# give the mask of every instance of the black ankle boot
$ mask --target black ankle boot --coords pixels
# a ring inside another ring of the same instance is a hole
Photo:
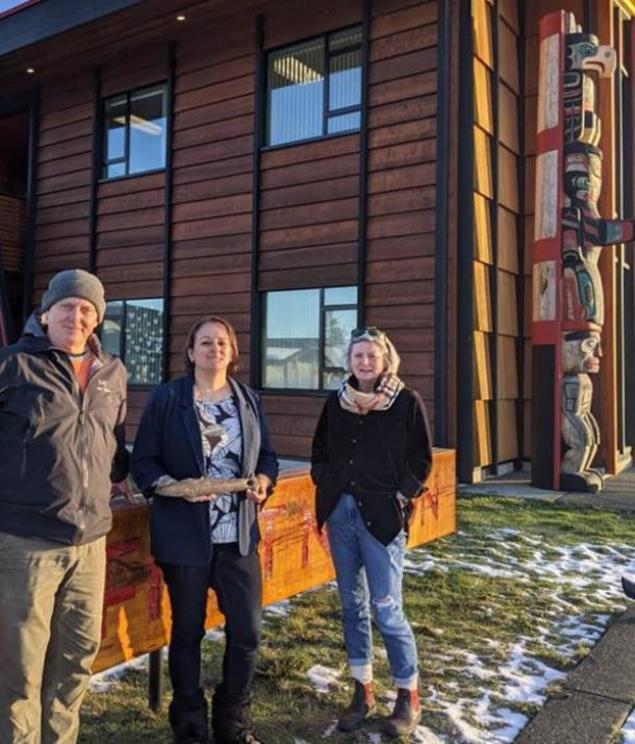
[[[208,707],[203,691],[199,690],[198,695],[175,697],[169,705],[169,720],[173,733],[174,744],[209,744],[208,722]]]
[[[356,680],[353,681],[355,686],[352,700],[348,707],[342,712],[337,724],[337,729],[342,732],[351,732],[359,728],[371,717],[376,713],[376,705],[372,683],[363,684]]]
[[[412,734],[419,722],[421,721],[422,713],[418,690],[411,690],[400,688],[397,691],[397,699],[392,713],[384,722],[381,732],[390,737],[396,737]]]

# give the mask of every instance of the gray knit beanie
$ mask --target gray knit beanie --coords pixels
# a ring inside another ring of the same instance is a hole
[[[47,289],[42,298],[41,307],[44,312],[58,302],[66,298],[75,297],[84,299],[92,303],[96,309],[99,323],[103,320],[106,306],[104,288],[101,282],[95,275],[80,269],[60,271],[50,281]]]

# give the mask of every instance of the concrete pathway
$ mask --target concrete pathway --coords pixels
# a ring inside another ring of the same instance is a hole
[[[619,732],[635,706],[635,602],[611,624],[602,638],[589,654],[568,676],[561,693],[551,698],[515,740],[515,744],[616,744],[619,740]],[[521,473],[490,480],[479,484],[460,487],[459,494],[465,496],[489,494],[503,496],[544,500],[568,506],[622,511],[635,514],[635,467],[607,481],[607,488],[598,494],[555,492],[531,488],[527,474]]]

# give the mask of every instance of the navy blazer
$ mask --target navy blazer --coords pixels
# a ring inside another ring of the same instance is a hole
[[[131,462],[131,472],[135,481],[145,494],[153,496],[150,509],[151,551],[157,561],[185,565],[205,565],[209,563],[212,549],[208,502],[191,503],[181,498],[163,497],[153,494],[153,485],[160,476],[167,474],[178,480],[205,475],[204,461],[200,431],[193,403],[194,376],[190,374],[159,386],[152,393],[146,405],[136,437]],[[231,378],[229,382],[236,401],[242,433],[242,477],[258,474],[268,475],[274,485],[278,474],[277,457],[270,444],[266,421],[259,397],[251,388]],[[238,519],[239,549],[243,556],[255,550],[259,537],[256,505],[240,493]]]

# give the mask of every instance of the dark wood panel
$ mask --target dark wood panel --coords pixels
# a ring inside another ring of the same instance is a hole
[[[381,83],[371,86],[369,90],[369,105],[372,107],[386,104],[392,102],[401,101],[419,96],[425,96],[436,92],[437,88],[437,75],[436,71],[432,71],[406,77],[396,80]]]
[[[175,133],[173,144],[175,150],[199,145],[211,142],[217,142],[242,135],[251,134],[254,127],[253,112],[247,114],[217,122],[212,126],[208,123],[195,127],[181,130]]]
[[[173,188],[173,196],[172,200],[173,204],[177,204],[212,198],[237,194],[243,194],[249,192],[252,187],[252,174],[248,172],[232,176],[197,182],[180,184]]]
[[[357,263],[330,265],[320,266],[318,271],[314,268],[300,268],[271,271],[259,271],[259,291],[266,291],[280,289],[295,289],[325,286],[348,286],[357,282]]]
[[[251,267],[251,253],[246,251],[241,253],[234,253],[221,255],[217,256],[199,257],[188,259],[181,259],[173,261],[173,266],[171,274],[172,278],[195,277],[205,275],[213,275],[221,273],[243,273],[249,271]]]
[[[311,448],[312,438],[295,436],[295,437],[282,436],[272,432],[272,444],[278,456],[282,456],[286,457],[308,459],[311,454]]]
[[[39,123],[41,132],[54,128],[88,119],[92,119],[93,109],[93,103],[90,98],[82,103],[65,109],[53,111],[40,117]]]
[[[40,116],[47,118],[75,108],[79,106],[84,106],[92,100],[92,92],[93,86],[92,79],[92,75],[80,72],[80,79],[73,81],[72,87],[64,89],[52,82],[48,82],[42,89],[40,100]]]
[[[319,4],[309,0],[296,0],[293,7],[293,12],[289,12],[288,4],[283,4],[277,8],[272,8],[267,14],[267,21],[265,27],[265,47],[270,48],[293,43],[300,39],[307,37],[307,28],[310,35],[317,35],[361,22],[361,8],[358,4],[337,2],[336,0],[323,0]]]
[[[395,80],[437,69],[437,47],[431,47],[423,50],[418,50],[391,58],[371,65],[369,72],[369,83],[373,85]]]
[[[36,224],[40,225],[49,224],[87,218],[89,213],[89,201],[78,202],[47,208],[39,208],[37,211]]]
[[[193,295],[189,293],[182,295],[174,293],[172,302],[171,311],[174,316],[183,315],[199,315],[212,313],[216,309],[222,313],[228,313],[232,311],[238,311],[249,312],[251,304],[251,295],[249,291],[234,293],[218,293],[212,296],[207,292],[201,295]]]
[[[367,286],[365,298],[367,308],[378,306],[385,307],[389,306],[418,305],[422,308],[426,305],[434,303],[434,280],[424,281],[404,281],[377,283],[372,283]]]
[[[436,187],[413,188],[402,191],[397,191],[369,196],[368,201],[368,216],[374,216],[384,214],[390,214],[434,208],[436,201]]]
[[[291,229],[300,226],[320,224],[326,222],[347,220],[357,218],[359,206],[358,198],[349,198],[315,204],[308,210],[305,206],[289,207],[266,211],[261,216],[260,225],[262,230],[273,230],[283,228]]]
[[[368,308],[367,315],[367,320],[368,324],[376,325],[388,331],[394,328],[423,328],[434,329],[434,306],[431,304],[418,304],[393,306],[373,306]]]
[[[186,338],[191,328],[201,317],[201,312],[189,315],[177,315],[171,319],[170,329],[171,333],[180,334],[182,338]],[[248,312],[230,312],[223,310],[222,314],[224,318],[228,320],[239,333],[244,337],[248,334],[250,327],[250,317]],[[210,312],[205,314],[211,314]]]
[[[263,171],[273,168],[304,163],[346,154],[358,152],[360,143],[359,134],[351,134],[349,135],[327,138],[313,142],[288,146],[264,151],[262,155],[261,164]]]
[[[313,247],[290,249],[283,251],[264,251],[259,256],[259,268],[260,272],[271,271],[284,271],[291,267],[297,268],[318,267],[339,264],[351,264],[355,262],[357,257],[358,246],[356,242],[351,242],[342,244],[311,246]]]
[[[327,224],[296,228],[292,230],[279,230],[265,231],[261,233],[260,246],[262,250],[272,249],[272,250],[332,243],[350,242],[356,239],[358,228],[357,220],[348,220],[341,222],[334,222]]]
[[[409,258],[390,258],[369,262],[366,271],[366,280],[368,284],[382,284],[388,282],[406,282],[410,284],[415,284],[419,282],[422,290],[422,301],[427,303],[430,299],[423,299],[429,294],[427,285],[433,285],[435,277],[435,258],[430,256],[418,256]]]
[[[40,149],[44,149],[49,146],[75,140],[77,138],[81,138],[85,136],[92,136],[92,118],[85,118],[79,121],[43,131],[39,134],[38,141],[38,145]]]
[[[102,249],[96,252],[97,268],[102,267],[117,266],[121,267],[140,262],[151,261],[162,261],[163,244],[156,243],[142,246],[137,246],[132,250],[129,248],[118,248]]]
[[[435,46],[437,42],[437,30],[436,23],[389,35],[373,41],[370,46],[370,59],[371,63],[417,50]]]
[[[437,110],[437,97],[435,94],[404,99],[397,102],[391,102],[381,105],[372,105],[369,110],[369,128],[371,129],[399,123],[436,116]]]
[[[161,59],[154,60],[151,64],[137,65],[126,59],[123,65],[115,66],[107,66],[102,69],[101,82],[101,95],[105,98],[135,89],[144,87],[165,81],[167,76],[167,47],[164,47],[155,55]]]
[[[327,181],[323,181],[284,188],[266,190],[261,193],[260,208],[264,210],[293,206],[313,204],[334,199],[343,199],[359,195],[359,179],[356,175]]]
[[[389,126],[373,129],[369,135],[369,147],[372,149],[380,147],[389,146],[431,138],[436,136],[437,126],[436,118],[432,117],[400,124],[393,124]]]
[[[79,171],[86,172],[87,170],[90,177],[91,163],[91,154],[89,152],[73,156],[60,158],[43,163],[38,166],[38,174],[40,179],[45,179],[48,177],[59,176]]]
[[[175,151],[173,157],[173,161],[175,169],[190,165],[194,165],[211,162],[248,154],[253,151],[253,135],[248,135],[234,138]]]
[[[74,189],[77,187],[85,186],[90,184],[90,168],[83,170],[51,176],[47,178],[38,177],[38,196],[44,194],[63,191],[70,189]]]
[[[231,215],[247,213],[251,213],[253,200],[251,194],[238,194],[225,197],[177,204],[173,206],[173,220],[175,223],[193,220],[198,220],[225,215]]]
[[[140,174],[133,177],[119,180],[100,182],[98,192],[100,200],[107,198],[124,195],[137,194],[146,191],[163,189],[165,181],[165,172],[146,174]]]
[[[172,289],[174,296],[187,294],[194,295],[206,293],[216,293],[220,294],[236,292],[249,291],[251,277],[249,272],[244,272],[240,273],[226,273],[221,276],[216,275],[174,278],[172,282]]]
[[[210,238],[225,235],[247,233],[251,232],[251,214],[243,214],[239,215],[226,216],[194,222],[178,223],[173,225],[173,236],[174,240],[185,240],[203,237]]]
[[[130,211],[102,215],[98,221],[98,231],[102,233],[110,231],[116,231],[163,225],[165,217],[163,207],[153,207],[155,208],[137,209]]]
[[[432,232],[435,228],[435,214],[434,210],[427,210],[416,213],[405,213],[370,217],[368,221],[367,230],[367,238],[371,239],[375,238],[391,236],[406,235],[422,232]]]
[[[407,235],[396,237],[392,236],[367,240],[367,261],[374,261],[404,259],[419,256],[432,256],[435,252],[435,235],[431,232],[426,233]]]
[[[287,436],[312,438],[317,424],[317,417],[307,416],[291,416],[287,414],[267,413],[267,420],[270,432],[276,436]]]
[[[383,169],[407,166],[436,159],[436,140],[430,139],[418,142],[401,144],[390,147],[371,150],[369,154],[368,167],[369,172]]]
[[[253,159],[251,155],[245,155],[243,156],[230,158],[209,163],[197,164],[187,167],[175,168],[173,178],[175,186],[186,183],[211,180],[228,176],[232,176],[252,171]]]
[[[158,225],[120,231],[100,232],[97,237],[97,249],[119,248],[127,246],[131,247],[135,246],[158,243],[162,241],[164,236],[164,232],[163,225]]]
[[[39,238],[37,244],[36,259],[44,256],[71,255],[78,252],[84,252],[88,250],[88,240],[87,236],[77,236],[79,237],[56,238],[49,240],[43,240]]]
[[[241,57],[238,57],[229,61],[223,61],[213,65],[206,63],[203,67],[185,72],[180,72],[180,68],[177,68],[177,74],[175,82],[175,92],[177,96],[190,91],[229,80],[255,74],[255,57],[253,53],[249,53]]]
[[[179,241],[174,241],[172,249],[172,257],[175,262],[182,259],[197,258],[203,258],[206,256],[215,256],[240,252],[251,251],[251,234],[241,234],[221,236],[215,236],[213,242],[205,238]]]
[[[80,268],[88,266],[88,252],[87,250],[80,252],[64,252],[57,255],[37,255],[34,260],[34,269],[36,274],[46,274],[48,278],[55,273],[70,268]],[[46,285],[40,282],[38,286],[43,287]]]
[[[54,238],[59,238],[64,239],[68,237],[84,235],[88,235],[88,221],[84,219],[79,219],[60,223],[44,224],[39,226],[37,232],[38,236],[38,240],[46,240]]]
[[[370,36],[372,40],[376,39],[420,26],[436,22],[438,15],[437,2],[427,2],[414,4],[374,18],[371,25],[371,31]]]
[[[414,6],[420,6],[428,0],[399,0],[374,0],[371,9],[371,13],[374,22],[382,15],[388,14]]]
[[[241,116],[253,114],[254,106],[254,96],[250,94],[240,97],[234,97],[228,100],[175,113],[174,118],[174,127],[175,133],[189,128],[216,123]]]
[[[123,195],[108,197],[103,196],[97,200],[97,211],[98,215],[117,215],[130,210],[144,210],[163,206],[165,201],[165,194],[163,188],[159,188],[136,193],[132,199],[127,195]]]
[[[44,209],[52,207],[68,205],[88,200],[90,197],[90,189],[87,185],[73,189],[66,189],[62,191],[57,191],[49,193],[38,193],[38,208]]]
[[[265,189],[289,186],[296,184],[303,184],[356,174],[359,170],[359,154],[350,154],[313,162],[310,167],[303,163],[264,171],[261,176],[261,188]]]
[[[201,28],[199,33],[188,37],[187,41],[177,45],[176,54],[177,70],[179,75],[184,75],[196,70],[212,68],[229,63],[252,52],[253,48],[253,29],[246,24],[243,16],[237,23],[236,18],[226,19],[223,27],[222,44],[216,43],[210,43],[210,28]]]
[[[367,194],[373,194],[423,186],[434,186],[436,178],[436,162],[431,162],[417,165],[377,171],[368,175]]]
[[[191,91],[185,92],[178,95],[175,99],[175,103],[174,112],[180,112],[189,109],[216,103],[246,95],[253,95],[255,80],[253,74],[249,74],[229,80],[224,81]]]
[[[162,296],[162,279],[157,280],[141,281],[128,282],[124,281],[119,282],[114,280],[105,284],[106,295],[109,301],[128,299],[135,299],[154,298]]]
[[[132,282],[154,280],[162,281],[163,273],[163,267],[161,261],[155,261],[126,265],[124,273],[119,266],[99,266],[99,275],[102,281],[106,284],[111,284],[123,281],[127,283]]]

